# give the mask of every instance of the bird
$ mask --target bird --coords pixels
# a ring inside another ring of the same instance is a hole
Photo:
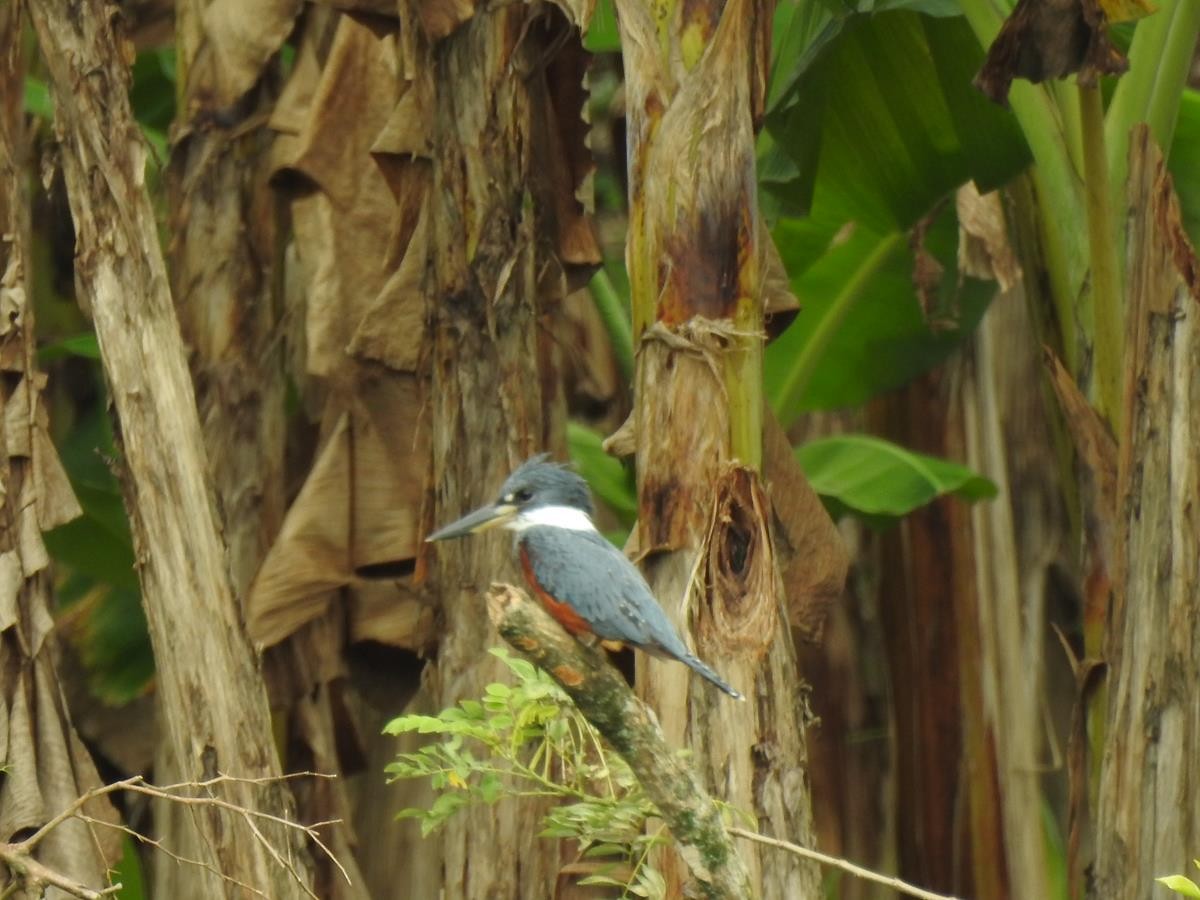
[[[549,454],[539,454],[519,465],[502,484],[496,500],[427,535],[426,542],[450,540],[500,527],[513,531],[513,552],[528,586],[543,606],[568,632],[585,643],[626,643],[654,656],[680,661],[732,698],[742,700],[746,698],[687,648],[640,572],[593,524],[594,509],[587,481],[566,466],[550,461]]]

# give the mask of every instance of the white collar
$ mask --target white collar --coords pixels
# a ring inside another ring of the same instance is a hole
[[[596,532],[597,530],[588,515],[584,511],[574,507],[562,505],[538,507],[521,512],[506,524],[507,529],[518,532],[534,526],[547,526],[579,531]]]

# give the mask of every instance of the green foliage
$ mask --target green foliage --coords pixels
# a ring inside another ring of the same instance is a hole
[[[57,592],[60,605],[77,624],[72,631],[88,673],[90,689],[101,699],[112,704],[121,704],[143,692],[155,668],[140,596],[133,545],[120,490],[109,464],[116,454],[109,420],[102,400],[94,404],[59,443],[61,457],[84,515],[44,535],[60,576]]]
[[[1195,882],[1183,875],[1171,875],[1158,878],[1155,880],[1180,895],[1195,900],[1200,900],[1200,887]],[[1192,862],[1200,869],[1200,858]]]
[[[880,393],[900,387],[954,354],[978,325],[995,291],[995,285],[968,278],[960,282],[956,261],[957,220],[948,206],[933,222],[925,238],[925,248],[943,268],[932,308],[924,309],[913,287],[913,259],[906,249],[893,249],[881,257],[879,249],[907,245],[900,233],[881,234],[856,225],[807,269],[795,255],[802,255],[813,229],[812,221],[780,220],[774,234],[792,277],[791,287],[804,308],[789,328],[764,353],[764,384],[769,400],[785,428],[807,410],[857,407]]]
[[[949,191],[973,177],[984,191],[999,185],[1026,166],[1029,154],[1011,116],[989,103],[969,84],[983,57],[979,44],[962,18],[933,18],[904,10],[831,19],[824,28],[816,28],[810,3],[797,17],[805,17],[801,38],[785,37],[776,65],[767,122],[771,143],[763,147],[762,182],[790,214],[811,212],[815,219],[841,224],[853,220],[878,232],[908,228]]]
[[[1067,849],[1054,809],[1050,802],[1043,796],[1041,804],[1041,818],[1045,852],[1046,868],[1046,882],[1049,892],[1048,900],[1070,900]]]
[[[97,339],[94,333],[88,332],[70,336],[39,348],[38,354],[39,362],[43,364],[73,356],[96,360],[100,360],[100,353]]]
[[[159,165],[165,164],[168,153],[167,133],[175,114],[175,52],[173,47],[150,49],[139,54],[132,68],[132,81],[130,96],[134,114]],[[24,86],[24,107],[27,113],[46,122],[53,121],[54,103],[47,84],[43,79],[27,75]]]
[[[45,82],[39,79],[28,76],[24,80],[24,107],[26,112],[38,119],[45,121],[52,121],[54,113],[54,104],[48,88]]]
[[[618,293],[606,266],[598,270],[590,283],[590,289],[595,305],[605,329],[622,378],[628,384],[632,383],[635,371],[629,306],[628,279],[622,268],[621,274],[624,293]]]
[[[624,528],[630,529],[637,519],[636,485],[633,476],[622,462],[604,452],[601,435],[592,428],[570,421],[567,428],[568,448],[576,467],[598,497],[613,511]]]
[[[775,10],[767,124],[759,146],[759,173],[764,209],[774,214],[773,236],[802,310],[785,333],[768,346],[764,358],[764,391],[785,427],[807,410],[853,407],[903,384],[947,359],[975,329],[995,292],[995,285],[960,276],[957,266],[957,219],[948,194],[971,177],[985,190],[1000,185],[1027,165],[1030,155],[1013,116],[986,101],[969,83],[984,57],[978,41],[954,4],[932,0],[863,0],[855,3],[782,1]],[[598,436],[576,425],[570,435],[572,456],[598,495],[628,528],[636,515],[635,487],[625,470],[603,456]],[[620,279],[593,290],[624,372],[632,366],[625,325],[628,296]],[[895,516],[914,508],[892,496],[843,495],[832,485],[825,501],[836,509],[870,517],[882,509]],[[923,249],[942,271],[921,299],[914,288],[914,255],[908,248],[908,230],[923,219]],[[906,496],[936,497],[942,490],[927,485],[918,491],[905,481]],[[592,27],[604,19],[600,8]]]
[[[942,495],[952,494],[971,501],[995,496],[997,488],[991,481],[958,464],[909,451],[879,438],[860,434],[846,434],[813,441],[797,449],[796,455],[814,489],[837,509],[850,510],[870,516],[902,516]]]
[[[778,415],[786,425],[805,410],[856,406],[942,363],[973,332],[995,290],[993,285],[959,277],[956,262],[957,222],[947,195],[966,180],[974,178],[983,190],[999,185],[1026,166],[1029,155],[1012,116],[990,104],[969,85],[982,59],[981,49],[962,18],[939,18],[907,11],[836,17],[813,4],[800,4],[779,37],[766,132],[760,147],[760,180],[779,213],[772,233],[803,311],[765,354],[765,386]],[[940,207],[925,238],[926,249],[943,269],[930,310],[923,309],[912,286],[913,254],[893,251],[913,225]]]
[[[613,858],[613,865],[584,882],[622,887],[623,896],[664,897],[663,878],[646,863],[651,848],[668,840],[662,829],[646,834],[646,821],[658,814],[624,761],[604,745],[600,736],[550,677],[529,663],[498,648],[490,651],[514,673],[515,684],[489,683],[481,700],[464,700],[436,716],[404,715],[390,721],[384,730],[390,734],[416,733],[438,736],[438,740],[414,752],[403,753],[386,768],[392,779],[427,778],[437,797],[429,809],[410,808],[399,816],[419,820],[424,837],[435,831],[454,814],[471,805],[494,804],[505,798],[534,797],[558,801],[544,816],[542,837],[576,839],[584,856]]]
[[[1169,158],[1169,166],[1180,202],[1184,227],[1194,247],[1200,247],[1200,91],[1188,89],[1183,92]]]
[[[947,493],[969,501],[993,498],[998,491],[994,483],[960,464],[917,453],[876,437],[860,434],[847,434],[818,440],[796,448],[795,453],[810,482],[835,517],[845,514],[858,516],[873,524],[889,524],[892,517],[902,516]],[[600,434],[576,422],[568,426],[569,445],[574,463],[598,496],[615,511],[627,530],[636,519],[636,487],[633,477],[622,464],[603,453]],[[627,532],[609,537],[618,546],[623,546]]]
[[[117,896],[119,900],[142,900],[147,895],[144,883],[144,875],[136,844],[131,837],[127,836],[122,840],[122,857],[117,866],[110,874],[110,882],[119,883],[123,886]]]
[[[619,53],[621,49],[618,29],[613,0],[598,0],[593,11],[590,23],[583,40],[584,48],[593,53]]]

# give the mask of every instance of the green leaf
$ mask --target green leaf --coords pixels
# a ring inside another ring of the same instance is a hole
[[[576,883],[581,886],[602,886],[619,888],[623,890],[627,887],[626,882],[601,874],[592,875],[579,879]],[[615,865],[607,868],[615,870]]]
[[[831,498],[852,510],[870,515],[902,516],[942,495],[952,494],[968,500],[977,500],[996,496],[997,489],[991,481],[956,463],[912,452],[879,438],[861,434],[849,434],[816,440],[796,449],[796,456],[815,490],[824,497]]]
[[[462,709],[466,716],[475,719],[481,719],[484,715],[483,705],[477,700],[465,699],[459,702]]]
[[[122,900],[142,900],[147,896],[144,884],[144,875],[137,843],[129,835],[122,838],[122,855],[120,860],[108,876],[110,885],[119,883],[123,886],[117,896]]]
[[[1070,898],[1066,847],[1054,807],[1048,798],[1043,796],[1040,801],[1040,807],[1044,852],[1046,863],[1046,877],[1045,882],[1048,888],[1048,896],[1052,898]]]
[[[95,588],[118,588],[138,591],[138,582],[131,545],[115,535],[102,520],[86,508],[84,515],[43,535],[47,548],[56,562],[68,568],[71,574],[83,577],[71,589],[62,591],[62,600],[68,606]]]
[[[635,373],[630,304],[627,276],[623,279],[622,290],[618,289],[608,271],[608,267],[602,267],[595,273],[589,285],[595,308],[601,320],[609,340],[610,347],[625,385],[632,383]]]
[[[1200,91],[1185,90],[1179,108],[1179,114],[1169,158],[1169,167],[1180,203],[1184,227],[1194,248],[1200,248]]]
[[[504,790],[504,786],[499,777],[492,773],[488,773],[481,779],[478,790],[483,801],[489,804],[494,804],[502,795]]]
[[[70,356],[74,356],[92,359],[100,359],[100,352],[97,339],[94,333],[88,332],[71,336],[47,345],[39,349],[38,354],[40,362],[44,363]]]
[[[485,694],[488,696],[502,699],[506,698],[510,695],[512,690],[510,686],[500,683],[489,683],[485,688]]]
[[[132,587],[92,588],[99,591],[86,606],[78,620],[80,639],[79,650],[87,673],[89,688],[96,697],[110,705],[122,705],[141,695],[154,674],[154,660],[139,592],[136,585]],[[63,593],[75,590],[69,578]]]
[[[411,714],[394,718],[384,726],[383,733],[396,735],[415,731],[419,733],[438,733],[444,731],[446,727],[441,718],[425,715]]]
[[[54,116],[54,103],[48,87],[44,81],[27,75],[24,81],[24,108],[29,114],[46,121],[52,121]]]
[[[772,233],[803,309],[787,332],[766,350],[764,387],[785,426],[804,410],[850,407],[900,385],[944,360],[973,330],[995,291],[991,284],[957,277],[957,227],[948,194],[971,177],[985,190],[1005,182],[1028,164],[1029,152],[1012,115],[987,102],[969,83],[982,60],[982,50],[963,18],[933,16],[947,11],[945,4],[870,2],[855,7],[877,11],[872,15],[847,15],[843,8],[808,3],[777,15],[779,60],[773,78],[767,133],[760,141],[760,181],[786,214],[777,220]],[[894,251],[911,227],[939,204],[946,204],[927,235],[926,247],[944,267],[936,305],[953,313],[931,327],[911,285],[912,254]],[[877,12],[897,4],[908,11]]]
[[[967,278],[960,283],[956,266],[957,222],[950,205],[928,230],[924,246],[944,268],[936,302],[943,313],[932,318],[923,310],[912,284],[913,259],[902,234],[881,234],[856,226],[810,265],[807,257],[820,242],[819,223],[785,219],[773,231],[802,309],[788,329],[766,349],[764,357],[764,389],[781,422],[787,426],[804,411],[856,406],[884,391],[894,389],[945,360],[976,327],[995,292],[994,284]]]
[[[135,117],[144,129],[165,135],[175,117],[176,100],[175,73],[175,50],[171,45],[139,52],[132,68],[132,84],[130,88],[130,101]]]
[[[584,47],[591,53],[620,52],[621,48],[618,26],[612,0],[598,0],[594,9],[583,40]]]
[[[1180,875],[1172,875],[1158,878],[1155,880],[1164,885],[1171,890],[1185,897],[1194,898],[1194,900],[1200,900],[1200,886],[1187,877]]]
[[[588,847],[583,853],[583,858],[590,858],[616,856],[620,856],[627,853],[627,847],[622,845],[602,842],[594,844]]]
[[[632,527],[637,515],[636,485],[632,474],[621,461],[609,456],[602,448],[602,438],[598,432],[579,423],[569,422],[567,428],[567,437],[570,454],[575,466],[597,496],[611,509],[626,528]]]
[[[788,169],[778,160],[763,160],[764,186],[794,212],[810,211],[819,218],[858,222],[880,233],[909,227],[952,188],[974,177],[985,191],[1017,173],[1028,163],[1028,151],[1011,114],[997,108],[970,87],[970,77],[983,61],[982,49],[962,18],[933,18],[904,10],[849,18],[833,38],[810,23],[805,30],[813,49],[789,46],[795,58],[787,89],[779,93],[765,123],[773,140],[766,152],[788,156],[795,164],[794,177],[778,177]]]
[[[636,890],[631,885],[630,889],[640,896],[651,898],[666,897],[666,884],[662,875],[656,870],[643,866],[638,875]]]
[[[849,10],[841,12],[826,4],[796,0],[782,0],[776,5],[772,33],[772,59],[768,93],[768,108],[774,108],[785,95],[789,94],[822,48],[839,33]]]

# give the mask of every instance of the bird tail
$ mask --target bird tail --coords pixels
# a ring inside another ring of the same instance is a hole
[[[700,675],[733,698],[739,700],[744,700],[745,696],[729,685],[708,665],[693,655],[689,653],[680,657],[680,660]]]

